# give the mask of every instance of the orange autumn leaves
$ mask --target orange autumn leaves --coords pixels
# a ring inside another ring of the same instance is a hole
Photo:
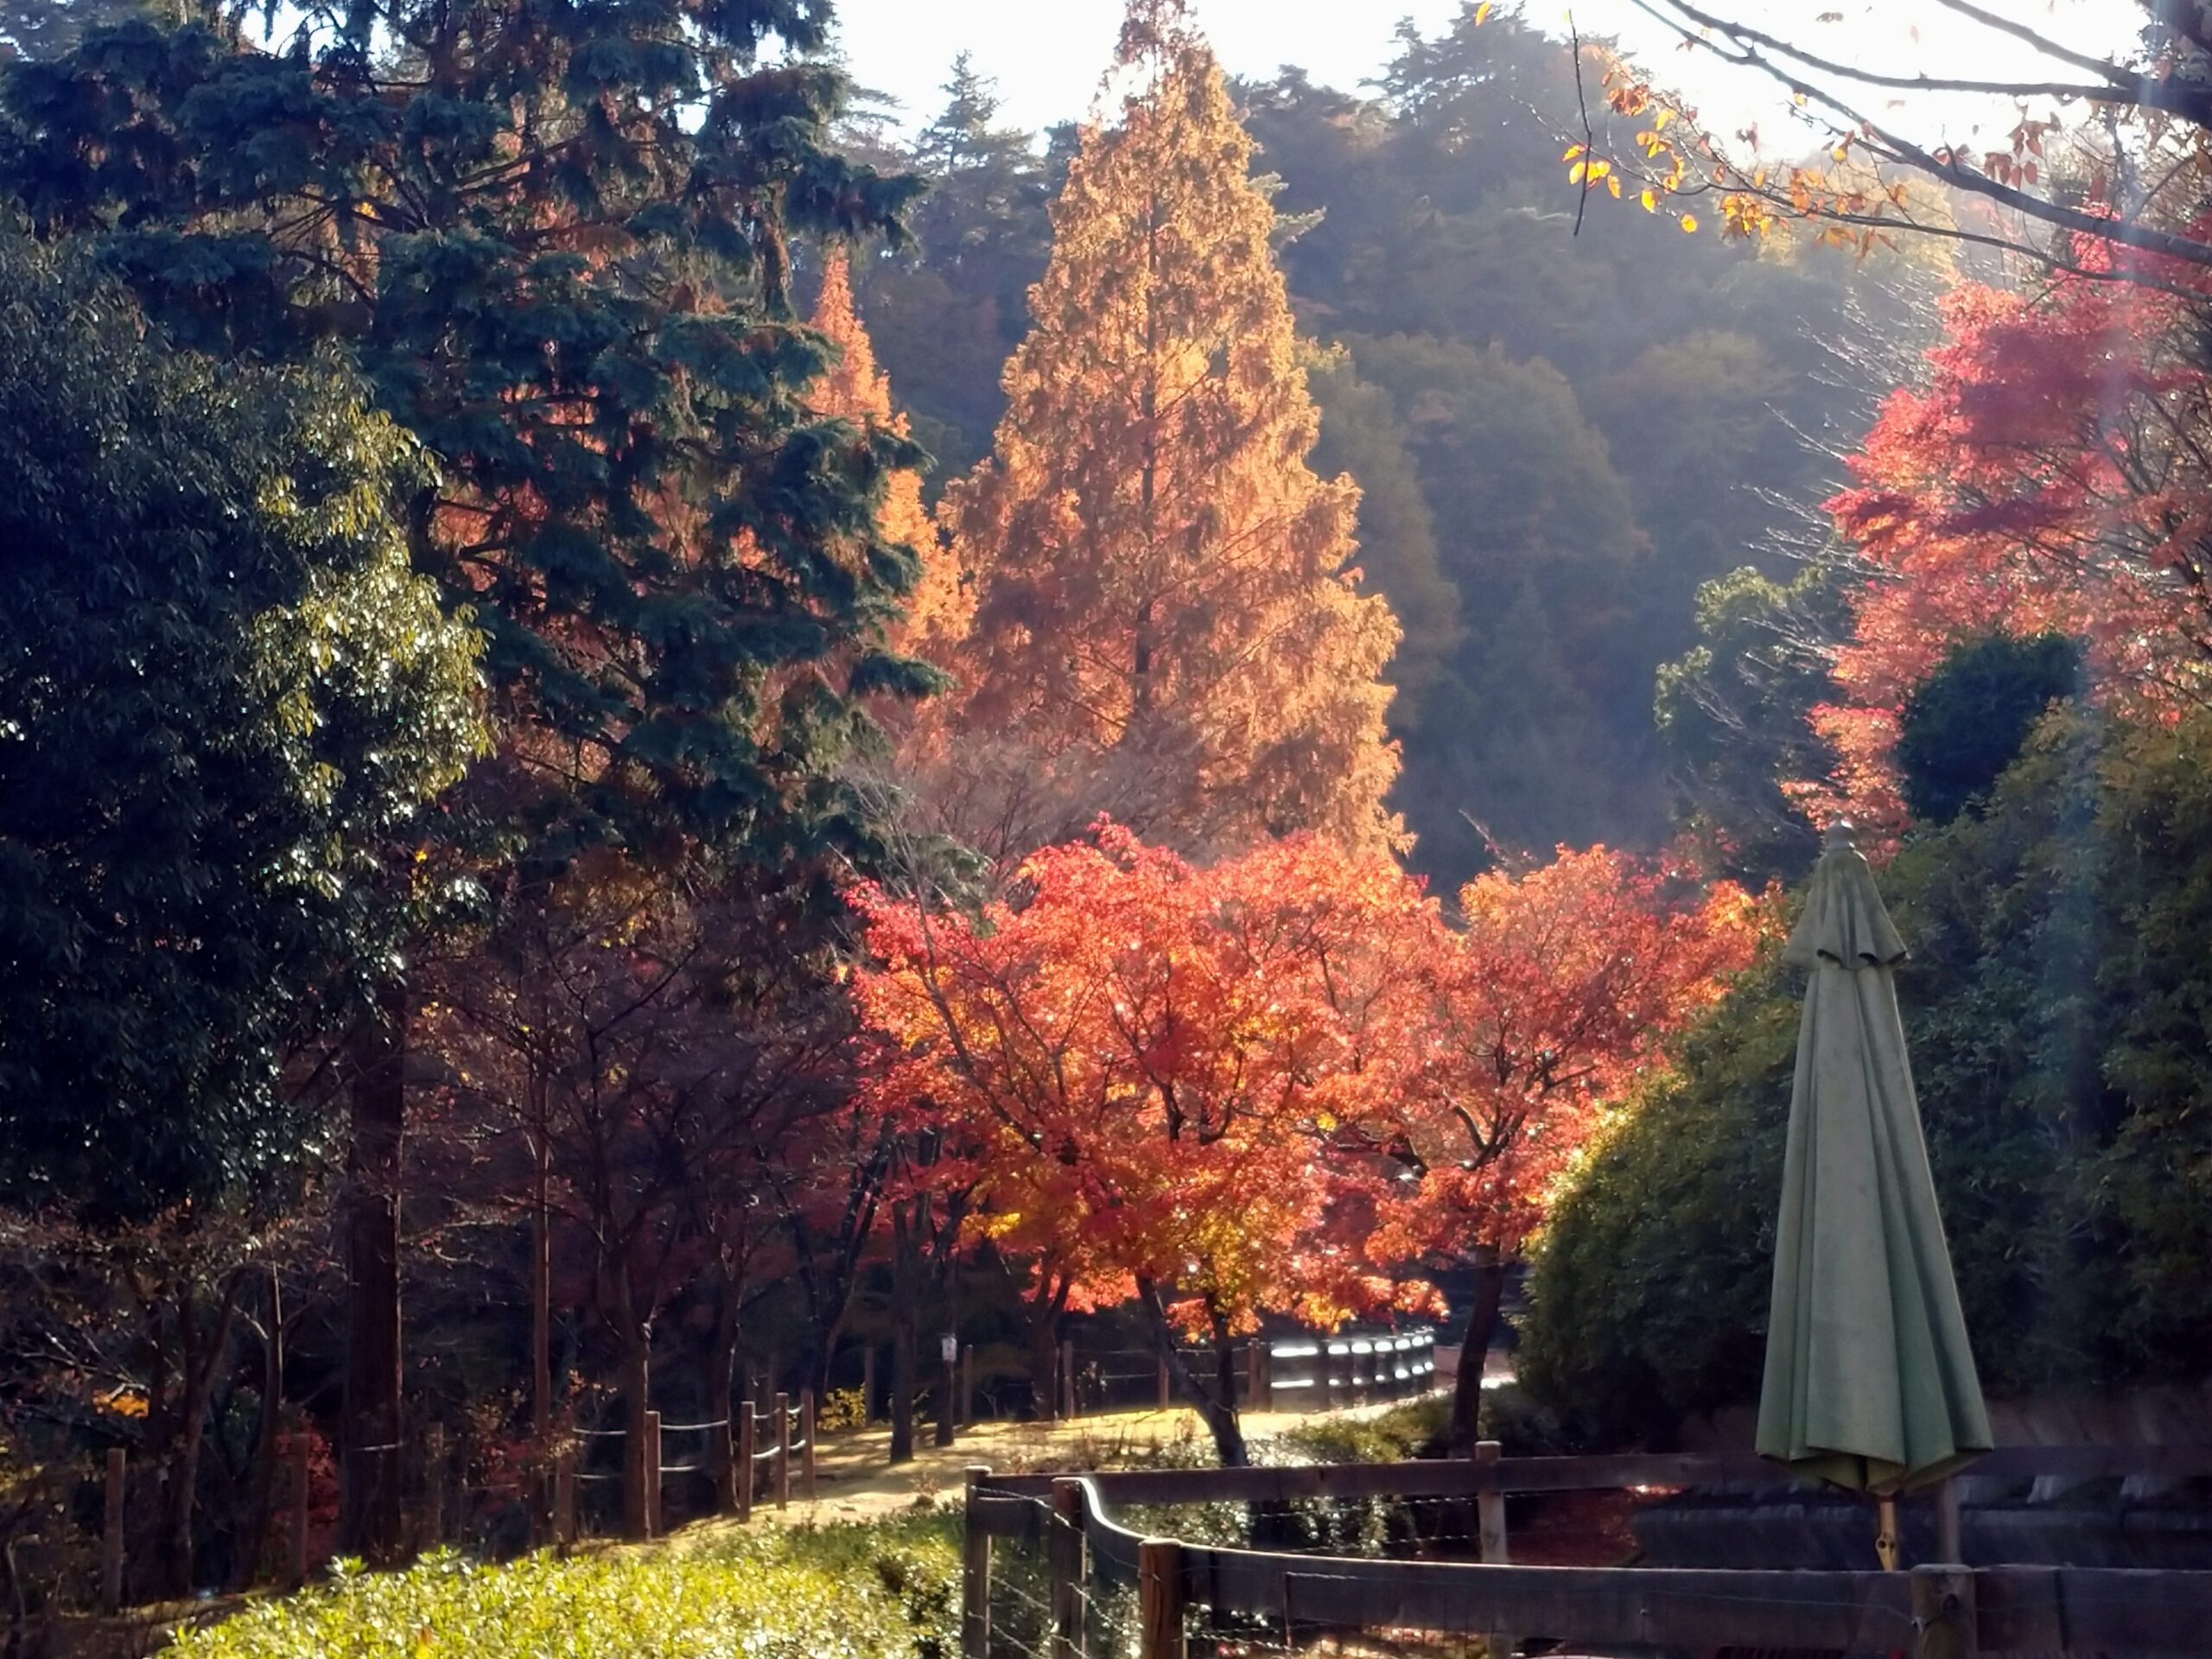
[[[1202,869],[1107,823],[1092,841],[1045,849],[1023,866],[1020,896],[968,921],[874,893],[864,900],[874,967],[855,982],[863,1011],[892,1051],[880,1083],[889,1103],[938,1128],[1000,1246],[1073,1285],[1078,1306],[1120,1300],[1142,1282],[1160,1287],[1188,1328],[1249,1328],[1262,1313],[1287,1312],[1325,1326],[1376,1307],[1426,1306],[1432,1294],[1401,1265],[1516,1248],[1599,1110],[1754,951],[1764,924],[1757,906],[1732,887],[1675,903],[1662,876],[1605,849],[1571,854],[1527,876],[1486,875],[1463,893],[1464,931],[1387,857],[1298,836]]]
[[[883,1113],[931,1148],[925,1180],[961,1198],[970,1230],[1026,1268],[1045,1348],[1058,1313],[1157,1298],[1191,1334],[1219,1339],[1274,1313],[1329,1327],[1364,1312],[1433,1304],[1420,1270],[1516,1249],[1601,1112],[1753,952],[1764,913],[1732,887],[1701,893],[1602,848],[1468,886],[1452,918],[1397,865],[1404,831],[1384,802],[1398,763],[1383,722],[1396,620],[1357,580],[1354,482],[1310,470],[1317,423],[1271,239],[1274,216],[1216,64],[1173,0],[1135,4],[1116,69],[1122,118],[1086,130],[1053,216],[1054,250],[1031,303],[1036,324],[1011,360],[993,456],[948,488],[934,538],[901,483],[882,508],[925,559],[906,645],[950,672],[958,687],[903,737],[900,779],[917,813],[985,854],[997,897],[974,913],[873,889],[860,895],[868,961],[853,989],[880,1049],[869,1084]],[[893,418],[840,264],[829,271],[816,324],[845,347],[823,411],[878,426]]]

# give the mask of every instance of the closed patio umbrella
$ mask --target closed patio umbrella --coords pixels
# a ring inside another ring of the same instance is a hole
[[[1885,1498],[1939,1480],[1993,1443],[1938,1210],[1899,1017],[1892,968],[1907,956],[1846,823],[1833,827],[1784,960],[1808,971],[1793,1085],[1757,1449],[1806,1476]]]

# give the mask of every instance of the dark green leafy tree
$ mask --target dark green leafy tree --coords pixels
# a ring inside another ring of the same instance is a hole
[[[1052,168],[1030,133],[997,124],[999,102],[993,81],[978,73],[964,51],[956,58],[944,90],[948,102],[899,160],[929,185],[911,216],[912,243],[903,252],[860,264],[853,272],[856,292],[887,374],[912,419],[916,437],[936,460],[939,479],[962,475],[986,453],[1005,403],[999,384],[1000,371],[1029,327],[1028,289],[1043,275],[1051,235],[1046,207],[1055,188]]]
[[[355,1022],[402,944],[416,899],[389,855],[425,835],[424,808],[481,747],[475,638],[409,566],[399,504],[428,477],[416,447],[328,367],[223,369],[149,340],[128,296],[79,255],[0,235],[0,448],[10,482],[0,499],[0,1203],[109,1225],[271,1182],[316,1129],[282,1086],[287,1059]]]
[[[158,8],[138,0],[0,0],[0,60],[56,58],[73,49],[87,30],[118,22],[130,16],[154,12]]]
[[[2053,702],[2075,695],[2082,689],[2083,666],[2082,646],[2068,636],[2046,634],[2025,639],[1993,635],[1958,646],[1909,696],[1899,715],[1896,755],[1904,800],[1916,823],[1944,824],[1984,800]]]
[[[843,78],[818,59],[828,14],[811,0],[614,0],[582,9],[512,1],[361,0],[284,12],[291,34],[272,51],[217,24],[98,30],[63,60],[12,66],[0,90],[10,130],[0,174],[43,232],[94,238],[162,326],[201,348],[282,359],[336,340],[355,355],[383,407],[435,456],[442,480],[405,504],[411,562],[480,619],[499,748],[462,798],[520,903],[578,849],[598,844],[664,870],[690,865],[753,884],[810,883],[824,904],[833,866],[873,857],[870,816],[846,779],[845,758],[868,732],[861,696],[918,689],[926,677],[878,644],[914,565],[875,535],[872,505],[887,468],[915,459],[903,441],[809,416],[803,393],[826,357],[786,304],[794,232],[861,235],[887,226],[912,190],[830,150]],[[344,1541],[378,1554],[397,1548],[399,1408],[398,1202],[407,998],[397,982],[353,1067]]]
[[[1777,582],[1750,565],[1699,586],[1696,596],[1697,645],[1658,669],[1655,710],[1660,738],[1669,752],[1678,808],[1714,868],[1741,880],[1796,879],[1808,871],[1821,848],[1819,832],[1783,791],[1779,779],[1827,777],[1835,758],[1808,723],[1809,710],[1834,694],[1827,650],[1847,626],[1847,596],[1853,565],[1847,555],[1834,549],[1805,563],[1787,582]]]
[[[2120,727],[2064,705],[2046,716],[1980,808],[1912,839],[1881,874],[1884,893],[1914,955],[1898,984],[1932,1165],[1979,1367],[1994,1396],[2200,1379],[2212,1359],[2212,1296],[2202,1266],[2212,1246],[2212,1118],[2206,1111],[2203,1008],[2212,1001],[2212,969],[2202,943],[2212,919],[2212,722],[2196,714],[2169,724]],[[1771,969],[1750,976],[1685,1045],[1677,1072],[1632,1103],[1556,1208],[1535,1268],[1521,1376],[1542,1398],[1611,1440],[1666,1441],[1682,1418],[1749,1401],[1758,1391],[1802,976]]]

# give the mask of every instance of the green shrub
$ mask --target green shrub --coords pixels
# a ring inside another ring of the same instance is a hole
[[[957,1550],[950,1521],[912,1519],[890,1523],[757,1532],[693,1550],[615,1551],[563,1560],[543,1554],[503,1566],[477,1565],[445,1553],[399,1573],[341,1573],[329,1586],[257,1603],[220,1624],[181,1636],[173,1650],[182,1659],[491,1659],[556,1654],[568,1659],[947,1659],[957,1644]]]
[[[1996,634],[1955,647],[1907,700],[1901,713],[1895,753],[1905,802],[1916,822],[1942,825],[1985,800],[2052,702],[2074,696],[2082,689],[2082,659],[2080,645],[2064,635],[2045,634],[2020,639]]]
[[[1410,1401],[1368,1417],[1316,1417],[1255,1445],[1255,1461],[1274,1464],[1378,1463],[1440,1455],[1449,1429],[1450,1399],[1440,1394]]]
[[[2064,709],[2049,716],[1981,808],[1913,839],[1879,878],[1913,958],[1898,974],[1900,999],[1944,1221],[1984,1385],[1993,1395],[2198,1378],[2212,1363],[2212,715],[2163,727],[2113,726]],[[1761,1373],[1774,1224],[1802,987],[1771,964],[1750,975],[1685,1043],[1676,1077],[1630,1105],[1562,1196],[1535,1256],[1520,1379],[1576,1427],[1608,1441],[1665,1441],[1683,1415],[1754,1400]]]

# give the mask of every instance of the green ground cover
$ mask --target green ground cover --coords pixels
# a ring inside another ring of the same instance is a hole
[[[704,1547],[611,1550],[562,1560],[545,1553],[500,1566],[478,1565],[446,1552],[394,1574],[349,1572],[295,1596],[258,1601],[218,1625],[181,1635],[171,1651],[184,1659],[942,1659],[957,1647],[958,1610],[957,1518],[944,1515],[720,1537]]]

